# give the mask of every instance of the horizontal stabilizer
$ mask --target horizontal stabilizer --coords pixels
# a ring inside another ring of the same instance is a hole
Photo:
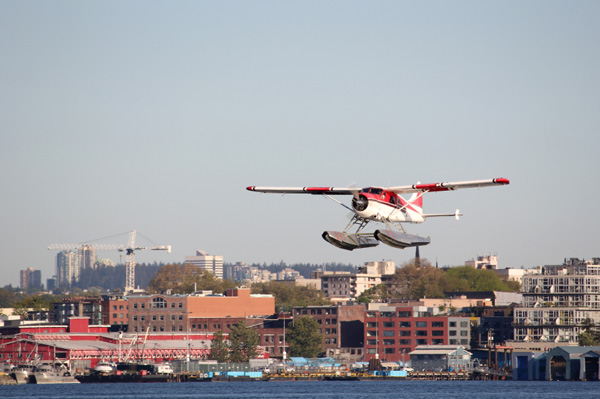
[[[429,244],[431,240],[428,238],[390,230],[375,230],[374,237],[378,240],[390,246],[397,248],[403,249],[408,247],[421,246]]]
[[[330,231],[326,231],[321,235],[326,241],[335,246],[339,248],[351,251],[355,249],[373,247],[377,246],[380,243],[372,237],[367,235],[349,234],[342,232]]]

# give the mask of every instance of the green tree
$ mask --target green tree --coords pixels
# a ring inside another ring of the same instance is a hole
[[[582,331],[578,336],[578,342],[579,346],[596,346],[600,344],[600,340],[598,336],[592,332],[590,331]]]
[[[451,267],[445,272],[444,284],[446,287],[446,292],[455,291],[518,291],[520,287],[517,282],[508,282],[501,279],[494,271],[485,269],[476,269],[470,266]]]
[[[265,283],[256,283],[252,285],[251,290],[252,294],[272,294],[275,298],[275,308],[279,310],[282,306],[285,311],[291,311],[294,306],[317,306],[330,304],[329,300],[326,298],[322,292],[311,287],[303,286],[298,286],[291,282],[270,281]]]
[[[322,336],[318,333],[319,325],[316,320],[306,316],[302,316],[294,321],[294,325],[290,330],[286,337],[288,341],[291,356],[304,357],[316,357],[323,351],[322,346]]]
[[[175,294],[188,294],[194,292],[194,290],[210,290],[216,293],[219,293],[231,288],[235,288],[236,284],[230,280],[225,280],[218,279],[211,273],[195,266],[190,264],[180,265],[171,264],[163,266],[155,275],[150,282],[147,289],[148,293],[158,293],[166,290],[170,290]]]
[[[229,359],[230,353],[230,349],[227,340],[226,340],[222,331],[216,331],[213,335],[211,342],[211,348],[209,356],[209,359],[215,360],[220,363],[226,363]]]
[[[374,302],[386,302],[390,297],[389,288],[387,284],[380,284],[376,286],[368,289],[361,293],[357,299],[357,302],[364,304]]]
[[[252,327],[248,327],[244,321],[241,321],[230,328],[229,339],[231,351],[230,356],[230,360],[237,363],[242,362],[247,362],[251,359],[256,358],[258,354],[259,335]]]

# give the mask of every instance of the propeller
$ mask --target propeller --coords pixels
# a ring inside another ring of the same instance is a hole
[[[352,206],[355,211],[363,211],[367,208],[368,204],[368,199],[362,194],[357,195],[359,196],[353,196],[352,202]]]

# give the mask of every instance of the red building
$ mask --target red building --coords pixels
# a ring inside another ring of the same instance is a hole
[[[190,359],[206,359],[210,351],[210,341],[213,336],[209,333],[128,334],[107,332],[108,327],[89,325],[89,318],[70,318],[68,326],[46,325],[20,327],[19,333],[0,336],[0,363],[19,364],[58,360],[70,364],[72,370],[80,372],[87,368],[92,368],[101,360],[117,361],[122,360],[148,361],[157,363],[179,359],[184,359],[189,355]]]
[[[370,309],[365,312],[365,323],[364,327],[365,339],[365,361],[378,358],[384,361],[410,361],[409,354],[419,345],[448,345],[448,331],[449,321],[447,316],[433,316],[430,308],[419,306],[410,307],[380,306],[378,309]]]
[[[128,323],[128,300],[120,296],[103,296],[101,302],[101,306],[102,324],[113,326],[121,326],[126,327]]]

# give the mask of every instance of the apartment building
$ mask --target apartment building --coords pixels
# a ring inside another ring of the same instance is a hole
[[[523,305],[514,309],[514,337],[516,341],[535,342],[574,343],[578,342],[578,335],[591,325],[600,325],[600,258],[594,258],[588,261],[575,258],[566,259],[562,265],[550,265],[541,267],[538,273],[523,275],[522,284]]]

